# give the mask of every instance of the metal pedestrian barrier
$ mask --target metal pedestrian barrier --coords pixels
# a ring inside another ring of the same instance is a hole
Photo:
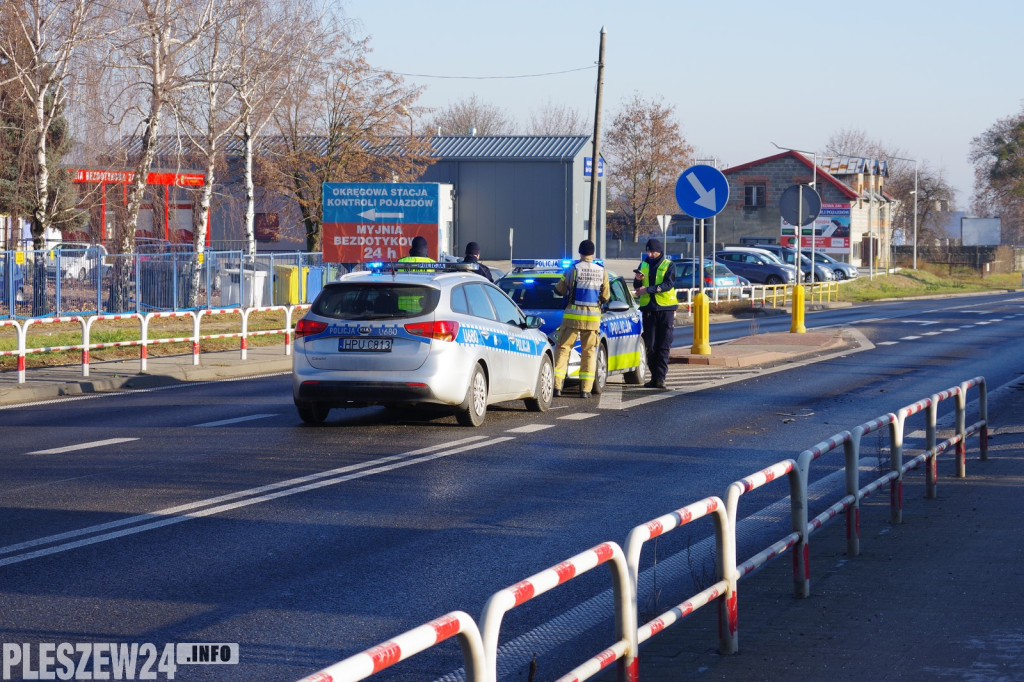
[[[890,522],[902,523],[904,475],[912,469],[925,465],[926,499],[934,498],[938,455],[955,445],[956,477],[966,476],[966,438],[977,434],[981,461],[988,458],[988,425],[987,392],[984,377],[979,376],[833,436],[801,452],[796,458],[780,461],[729,485],[724,499],[710,496],[631,529],[623,551],[615,542],[605,542],[492,595],[483,608],[480,633],[475,640],[476,624],[463,612],[455,612],[304,678],[303,682],[350,682],[362,679],[455,635],[455,626],[445,618],[457,617],[459,633],[464,632],[463,657],[468,682],[497,682],[498,635],[506,612],[601,564],[611,562],[614,592],[615,643],[559,678],[559,682],[585,680],[617,661],[619,681],[640,682],[639,646],[706,605],[717,602],[719,617],[719,651],[725,655],[739,652],[738,583],[792,549],[794,597],[810,597],[810,537],[845,511],[848,555],[860,554],[860,501],[887,484],[890,488]],[[640,559],[643,544],[709,515],[714,523],[716,582],[650,621],[638,626]],[[742,561],[737,560],[738,505],[742,495],[786,478],[790,512],[790,531]],[[844,484],[839,499],[812,518],[808,518],[810,466],[842,448]],[[861,485],[861,441],[866,434],[888,432],[889,470]],[[904,430],[909,417],[924,415],[926,438],[925,450],[904,462]],[[938,405],[947,399],[955,399],[953,436],[937,443]],[[977,387],[979,419],[966,425],[967,392]]]

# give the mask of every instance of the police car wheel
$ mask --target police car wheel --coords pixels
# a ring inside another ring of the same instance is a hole
[[[602,343],[598,343],[595,367],[594,383],[592,389],[593,395],[598,395],[604,392],[608,377],[608,354],[607,347]]]
[[[526,406],[529,411],[538,412],[544,412],[548,410],[553,400],[554,378],[551,357],[545,356],[542,361],[537,381],[535,396],[524,401]]]
[[[641,385],[647,381],[648,369],[646,359],[646,352],[642,341],[639,345],[639,351],[640,363],[636,368],[627,372],[624,376],[625,383],[631,385]]]
[[[464,426],[480,426],[484,421],[486,415],[488,390],[486,377],[481,366],[477,364],[471,378],[465,399],[461,405],[457,414],[457,422]]]
[[[299,416],[305,424],[318,425],[323,423],[326,419],[330,411],[329,407],[313,403],[297,402],[296,406]]]

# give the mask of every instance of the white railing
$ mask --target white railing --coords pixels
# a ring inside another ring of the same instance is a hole
[[[796,459],[783,460],[729,485],[725,498],[708,497],[631,529],[623,552],[615,542],[606,542],[490,596],[481,614],[482,650],[469,643],[462,646],[466,677],[469,682],[497,682],[498,633],[505,612],[603,563],[611,562],[615,593],[615,642],[560,678],[559,682],[585,680],[617,660],[619,682],[639,682],[639,645],[706,605],[719,604],[719,649],[724,655],[739,652],[739,582],[792,548],[794,596],[801,598],[810,596],[810,537],[845,511],[849,556],[860,555],[860,501],[888,483],[890,487],[890,516],[893,523],[902,523],[903,481],[905,473],[925,463],[926,499],[935,498],[937,455],[956,445],[956,477],[966,476],[966,438],[978,434],[980,459],[986,461],[988,452],[987,390],[984,378],[979,376],[834,436],[800,453]],[[638,585],[642,544],[681,526],[711,516],[716,543],[715,582],[651,621],[638,626]],[[786,494],[790,500],[791,530],[741,561],[737,557],[737,523],[741,495],[785,478],[788,483]],[[350,682],[357,681],[446,639],[432,636],[442,618],[342,661],[308,677],[302,682]],[[811,464],[842,448],[845,486],[838,500],[812,519],[808,519],[808,482]],[[861,485],[860,443],[864,434],[889,431],[889,470]],[[926,444],[924,451],[904,462],[904,429],[908,418],[920,414],[925,418]],[[937,404],[949,398],[955,399],[953,436],[937,442]],[[967,391],[978,387],[979,419],[968,426],[966,422]],[[459,611],[459,627],[474,632],[466,615]],[[417,642],[411,649],[404,638]],[[453,635],[450,623],[444,631]]]

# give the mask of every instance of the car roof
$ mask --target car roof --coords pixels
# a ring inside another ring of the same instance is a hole
[[[716,253],[727,252],[753,253],[762,255],[766,254],[771,255],[771,252],[763,248],[727,246],[717,250]]]
[[[337,282],[374,282],[387,283],[393,281],[407,283],[413,282],[418,283],[432,282],[479,281],[490,283],[487,279],[481,276],[475,263],[421,262],[394,262],[392,263],[374,263],[364,264],[368,269],[345,273]]]

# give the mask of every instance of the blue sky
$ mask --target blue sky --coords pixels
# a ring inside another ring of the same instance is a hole
[[[523,124],[547,102],[573,107],[592,121],[596,83],[596,60],[601,27],[607,30],[603,122],[607,125],[618,106],[635,92],[673,105],[684,135],[702,158],[717,158],[725,165],[736,165],[778,152],[770,143],[805,150],[822,149],[832,134],[844,129],[858,130],[909,157],[943,170],[956,191],[959,209],[968,207],[974,176],[967,159],[970,142],[1000,118],[1019,113],[1024,105],[1024,34],[1024,4],[1014,0],[933,1],[865,0],[861,2],[747,1],[562,0],[506,2],[451,0],[433,3],[395,0],[343,0],[346,16],[358,21],[358,33],[371,37],[371,65],[410,75],[406,81],[427,87],[419,104],[439,108],[475,94],[480,101],[500,107]],[[583,70],[532,78],[496,78],[574,70]]]

